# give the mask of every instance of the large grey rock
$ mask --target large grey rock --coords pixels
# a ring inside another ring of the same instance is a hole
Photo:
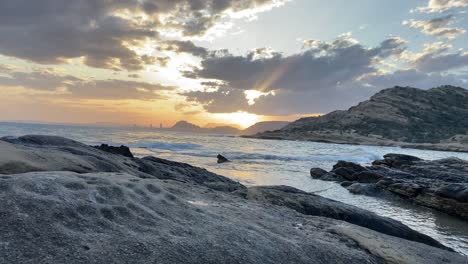
[[[195,167],[188,164],[174,162],[153,157],[145,157],[141,159],[127,157],[123,155],[117,155],[71,140],[59,137],[47,136],[22,136],[24,137],[14,138],[10,137],[0,140],[0,174],[10,174],[31,172],[38,171],[70,171],[80,173],[103,172],[125,172],[143,178],[149,178],[170,179],[174,180],[199,183],[217,190],[231,191],[246,188],[237,182],[225,177],[214,174],[204,169]]]
[[[280,263],[347,263],[351,264],[370,263],[440,263],[441,258],[447,263],[466,263],[468,259],[458,254],[423,244],[389,236],[331,218],[302,214],[283,206],[276,206],[256,200],[247,200],[231,193],[215,191],[199,184],[153,178],[142,178],[124,173],[102,173],[80,174],[69,172],[36,172],[16,175],[5,175],[0,177],[0,229],[1,236],[0,251],[0,263],[117,263]],[[396,257],[404,262],[391,262]]]
[[[247,189],[246,197],[251,200],[255,200],[280,206],[284,206],[295,210],[306,215],[320,216],[344,221],[371,229],[385,234],[442,248],[447,248],[428,236],[419,233],[411,229],[400,222],[388,218],[382,217],[363,209],[354,206],[348,205],[312,194],[287,186],[269,186],[267,187],[252,187]]]

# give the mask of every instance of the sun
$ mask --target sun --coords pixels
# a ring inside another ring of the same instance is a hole
[[[260,116],[253,114],[245,112],[237,112],[233,113],[228,113],[214,114],[214,117],[225,123],[237,124],[243,128],[246,128],[251,126],[256,123],[260,120]]]

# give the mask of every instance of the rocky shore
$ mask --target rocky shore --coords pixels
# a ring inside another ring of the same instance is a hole
[[[411,156],[399,154],[386,154],[383,160],[375,160],[371,166],[365,167],[351,162],[339,161],[330,172],[317,168],[311,169],[311,177],[318,179],[339,182],[352,193],[374,196],[391,197],[395,195],[407,201],[420,205],[432,208],[448,214],[468,219],[468,162],[457,158],[450,158],[432,161],[427,161]]]
[[[339,110],[320,116],[302,118],[278,130],[259,133],[247,137],[263,139],[298,140],[345,144],[374,145],[446,151],[468,152],[468,90],[460,87],[448,86],[442,86],[426,90],[408,87],[396,87],[385,89],[375,94],[368,100],[362,102],[344,111]]]
[[[248,188],[230,179],[190,165],[152,157],[134,158],[122,147],[117,149],[107,146],[95,148],[69,139],[47,136],[26,136],[18,138],[4,138],[0,140],[0,251],[0,263],[468,263],[468,258],[452,251],[430,237],[415,231],[395,220],[379,216],[371,212],[285,186],[254,187]]]
[[[252,138],[270,140],[281,140],[306,141],[327,143],[340,144],[362,145],[381,146],[392,146],[406,148],[441,151],[468,152],[468,144],[466,140],[462,142],[457,140],[449,140],[437,143],[411,143],[386,139],[379,137],[362,135],[352,132],[322,131],[309,131],[305,132],[301,131],[297,131],[293,132],[277,130],[278,131],[269,131],[253,135],[243,135],[244,138]],[[462,135],[464,139],[466,136]],[[460,136],[454,138],[460,138]]]

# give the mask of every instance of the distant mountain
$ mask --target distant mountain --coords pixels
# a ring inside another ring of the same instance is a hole
[[[242,127],[239,125],[234,124],[218,123],[209,123],[207,124],[206,125],[202,127],[205,128],[210,128],[227,127],[232,127],[236,128],[240,130],[242,130]]]
[[[234,127],[228,126],[219,126],[221,127],[205,128],[209,133],[220,134],[238,134],[242,131]]]
[[[345,111],[337,111],[318,117],[302,118],[277,131],[261,133],[254,136],[259,138],[282,139],[295,139],[341,143],[391,145],[397,145],[409,147],[419,146],[424,148],[444,149],[447,145],[452,145],[446,149],[461,150],[468,150],[468,146],[465,142],[468,129],[468,90],[459,87],[447,86],[443,86],[427,90],[405,87],[395,87],[380,91],[369,99]]]
[[[201,127],[194,124],[190,123],[186,121],[180,121],[175,124],[175,125],[170,128],[171,130],[184,131],[192,131],[194,132],[202,129]]]
[[[188,132],[199,133],[203,133],[224,134],[239,134],[240,130],[234,127],[228,126],[222,126],[210,128],[203,128],[194,124],[190,123],[186,121],[178,121],[174,126],[170,128],[170,130]]]
[[[259,122],[242,131],[242,134],[247,135],[251,135],[263,132],[268,131],[278,130],[283,128],[289,124],[289,122],[283,121],[266,121],[264,122]]]

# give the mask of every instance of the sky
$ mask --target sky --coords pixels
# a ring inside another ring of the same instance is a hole
[[[426,89],[443,85],[452,85],[468,88],[468,0],[354,0],[111,0],[1,0],[0,6],[0,121],[23,121],[65,123],[104,123],[170,126],[179,120],[186,120],[199,125],[228,124],[246,127],[258,121],[277,120],[291,121],[303,116],[319,115],[339,109],[347,109],[383,89],[395,86],[408,86]]]

